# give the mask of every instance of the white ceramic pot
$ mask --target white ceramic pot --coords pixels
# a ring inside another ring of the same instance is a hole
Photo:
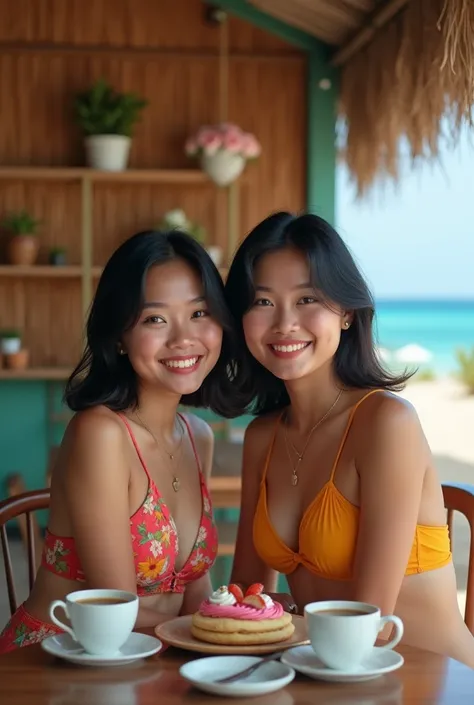
[[[21,348],[21,338],[16,338],[10,337],[12,338],[2,338],[0,341],[0,349],[3,355],[8,355],[15,354],[19,352]]]
[[[91,168],[107,171],[122,171],[127,167],[131,142],[131,138],[123,135],[96,135],[85,138],[85,144],[87,163]]]
[[[217,268],[221,266],[223,258],[223,251],[221,247],[217,246],[207,246],[206,249],[207,252]]]
[[[238,178],[244,169],[245,163],[244,157],[220,150],[213,155],[206,155],[204,153],[201,157],[201,167],[216,184],[220,186],[227,186]]]

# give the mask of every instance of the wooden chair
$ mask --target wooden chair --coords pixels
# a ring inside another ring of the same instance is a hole
[[[471,533],[470,542],[467,585],[466,595],[465,622],[470,631],[474,634],[474,485],[454,483],[443,483],[442,487],[445,506],[447,510],[447,521],[452,544],[453,528],[452,530],[453,516],[454,511],[459,512],[465,516],[469,523]]]
[[[8,498],[0,503],[0,534],[8,592],[10,611],[12,615],[18,607],[15,589],[12,564],[6,528],[6,523],[11,520],[25,516],[26,522],[29,588],[32,589],[36,575],[36,557],[35,524],[32,512],[49,508],[50,498],[49,488],[24,493]]]

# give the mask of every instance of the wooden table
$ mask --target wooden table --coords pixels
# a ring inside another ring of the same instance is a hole
[[[367,683],[341,685],[318,682],[300,675],[286,688],[269,695],[252,698],[231,699],[207,695],[192,688],[178,673],[179,665],[200,655],[171,648],[146,660],[118,668],[82,668],[55,659],[36,645],[16,650],[0,657],[0,705],[188,705],[233,705],[365,705],[468,705],[474,702],[474,671],[453,660],[409,647],[399,647],[405,658],[405,664],[399,671]],[[149,633],[153,630],[142,630]]]

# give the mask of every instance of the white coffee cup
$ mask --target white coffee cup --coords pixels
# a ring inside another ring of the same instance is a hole
[[[137,595],[127,591],[104,589],[91,589],[72,592],[66,596],[64,601],[56,600],[51,603],[49,612],[52,622],[68,633],[90,654],[105,656],[112,656],[117,654],[130,635],[135,625],[138,612],[139,603]],[[72,628],[60,621],[54,614],[57,607],[61,607],[72,624]]]
[[[308,634],[312,648],[316,655],[327,667],[338,670],[349,671],[358,669],[374,647],[379,633],[389,623],[393,623],[395,627],[395,635],[388,643],[383,643],[382,648],[393,649],[400,641],[403,635],[403,622],[397,616],[391,615],[382,617],[379,607],[365,603],[354,601],[336,601],[315,602],[305,605],[304,613]]]

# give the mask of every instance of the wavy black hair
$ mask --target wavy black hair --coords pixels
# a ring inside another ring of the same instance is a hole
[[[351,327],[341,332],[341,340],[334,357],[334,370],[341,383],[347,388],[400,390],[413,373],[395,375],[384,369],[377,354],[373,334],[374,302],[371,293],[348,248],[333,227],[322,218],[312,214],[295,215],[285,212],[279,212],[268,217],[255,227],[238,248],[229,271],[225,287],[227,303],[237,323],[238,343],[234,357],[234,385],[242,404],[241,411],[259,415],[288,406],[290,400],[284,382],[272,374],[253,357],[245,344],[242,322],[243,317],[253,304],[255,296],[254,269],[260,258],[267,254],[289,247],[299,250],[307,259],[310,271],[311,283],[323,296],[329,306],[336,304],[343,310],[354,312]]]
[[[216,365],[196,392],[182,397],[181,403],[188,406],[209,408],[217,414],[232,416],[232,392],[230,376],[231,351],[234,346],[234,325],[225,301],[223,284],[220,274],[204,248],[190,236],[177,230],[162,232],[152,230],[138,233],[121,244],[108,261],[102,273],[86,324],[87,342],[81,359],[67,382],[65,393],[65,402],[74,412],[103,404],[115,412],[136,407],[138,402],[137,376],[127,356],[119,354],[119,346],[123,333],[133,327],[142,312],[147,272],[151,267],[180,258],[196,271],[202,281],[205,299],[211,315],[223,328],[222,352]]]

